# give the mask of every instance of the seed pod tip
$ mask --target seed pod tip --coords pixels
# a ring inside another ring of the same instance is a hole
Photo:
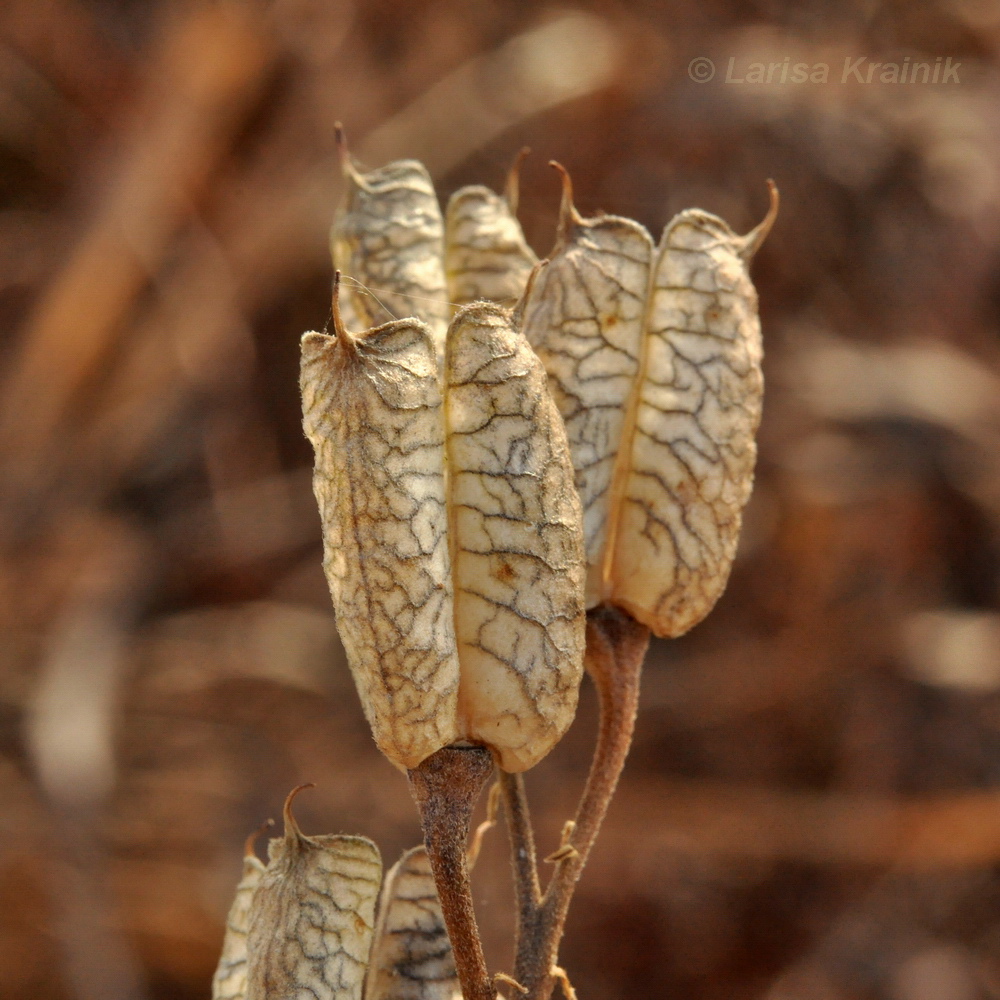
[[[549,160],[549,166],[558,171],[561,176],[562,190],[558,228],[558,237],[564,238],[571,226],[579,224],[582,220],[574,205],[572,180],[568,171],[562,164],[555,160]]]
[[[777,217],[780,204],[780,197],[778,189],[773,179],[768,178],[767,182],[769,197],[769,207],[764,219],[753,229],[742,238],[739,255],[747,264],[759,249],[771,230]]]
[[[519,191],[520,171],[524,160],[531,152],[530,147],[524,146],[517,153],[509,169],[504,190],[504,198],[512,215],[516,215],[519,199]]]
[[[283,809],[284,831],[285,843],[300,842],[306,839],[295,819],[292,809],[292,804],[297,795],[303,790],[314,788],[315,784],[310,782],[297,786],[290,791],[285,801]]]
[[[345,131],[341,122],[337,121],[334,125],[336,147],[338,159],[340,163],[343,176],[346,178],[356,178],[356,174],[348,146]]]
[[[334,274],[332,293],[332,323],[335,339],[346,347],[353,349],[355,345],[355,339],[347,329],[343,321],[340,298],[341,272],[338,268]]]
[[[547,257],[534,264],[527,278],[524,290],[520,298],[511,311],[511,321],[515,330],[521,331],[523,327],[525,310],[538,275],[549,262]]]
[[[245,859],[257,856],[256,855],[255,849],[257,840],[263,833],[274,825],[274,819],[268,818],[245,839],[244,846],[244,850],[243,854]]]

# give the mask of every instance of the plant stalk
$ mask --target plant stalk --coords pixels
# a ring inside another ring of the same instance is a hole
[[[496,988],[487,970],[473,906],[467,859],[467,845],[473,809],[495,766],[489,751],[481,747],[446,747],[434,753],[408,774],[411,790],[420,814],[425,844],[453,951],[456,969],[465,1000],[497,1000]]]
[[[535,934],[537,927],[537,914],[543,898],[538,874],[536,850],[526,793],[522,774],[511,774],[500,771],[499,779],[511,851],[516,910],[515,948],[518,956],[522,949],[522,941]]]
[[[618,609],[603,606],[588,614],[586,663],[599,695],[600,721],[597,743],[588,778],[572,826],[567,825],[553,875],[540,901],[535,894],[538,878],[523,782],[520,775],[501,776],[511,846],[518,906],[515,978],[527,989],[526,1000],[548,1000],[556,983],[558,950],[573,892],[613,796],[631,744],[637,710],[641,670],[649,640],[649,630]]]

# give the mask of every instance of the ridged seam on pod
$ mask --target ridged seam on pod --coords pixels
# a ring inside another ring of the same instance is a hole
[[[378,746],[399,766],[412,768],[439,748],[463,740],[490,746],[506,771],[526,770],[547,753],[572,721],[582,669],[584,634],[582,528],[564,427],[548,392],[544,369],[514,325],[512,312],[484,302],[461,309],[449,329],[444,376],[440,381],[430,330],[417,320],[400,320],[353,337],[343,329],[335,302],[333,337],[312,333],[302,338],[303,425],[316,453],[314,485],[324,527],[325,567],[348,659]]]
[[[492,301],[505,306],[514,306],[520,299],[537,258],[527,243],[516,216],[521,162],[529,151],[525,148],[521,150],[509,172],[504,194],[499,195],[482,185],[462,187],[450,197],[445,215],[445,268],[449,297],[455,307],[480,300]]]
[[[431,178],[422,164],[414,160],[398,160],[366,173],[358,172],[348,152],[340,125],[336,128],[345,188],[330,234],[333,265],[352,280],[345,280],[343,312],[348,324],[363,329],[403,317],[416,317],[426,322],[433,332],[436,346],[441,349],[450,314],[443,264],[444,223]]]
[[[547,368],[553,395],[565,422],[583,509],[585,542],[588,567],[587,606],[594,606],[602,600],[601,564],[607,538],[609,489],[622,440],[626,408],[639,367],[652,241],[644,227],[628,219],[606,215],[593,220],[582,219],[574,208],[568,174],[565,180],[557,241],[547,266],[540,272],[525,305],[524,333]]]
[[[233,902],[227,916],[226,927],[220,959],[213,978],[212,991],[212,1000],[245,1000],[247,985],[247,938],[252,900],[266,869],[254,854],[254,845],[257,837],[261,831],[257,831],[247,839],[244,849],[243,869]]]
[[[405,852],[386,876],[379,905],[379,913],[365,990],[365,1000],[461,1000],[461,993],[451,948],[426,850],[422,845]]]
[[[655,253],[647,232],[635,222],[608,216],[584,221],[575,210],[568,176],[565,172],[560,230],[550,265],[530,296],[525,317],[526,333],[545,364],[566,423],[583,502],[588,556],[588,607],[603,602],[618,604],[660,636],[679,636],[705,617],[725,587],[738,539],[743,508],[751,490],[762,395],[761,340],[755,293],[746,266],[771,227],[777,210],[777,191],[771,184],[771,207],[765,220],[746,237],[736,236],[722,220],[698,209],[681,212],[666,228]]]
[[[247,944],[248,964],[246,1000],[272,1000],[276,998],[308,996],[316,1000],[361,1000],[372,942],[375,908],[383,869],[377,847],[367,838],[341,835],[303,836],[290,810],[297,788],[287,798],[284,811],[285,835],[269,844],[270,860],[252,900]]]

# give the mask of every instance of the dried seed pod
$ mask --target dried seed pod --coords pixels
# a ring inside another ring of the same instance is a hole
[[[537,257],[528,245],[516,216],[520,164],[529,150],[522,149],[509,173],[505,193],[501,196],[486,187],[478,185],[464,187],[455,192],[449,200],[445,218],[445,269],[449,297],[455,306],[479,300],[489,300],[505,306],[513,306],[520,300]]]
[[[605,598],[601,573],[610,520],[609,491],[622,443],[627,405],[639,370],[652,242],[645,228],[629,219],[605,215],[589,221],[580,217],[573,205],[569,176],[565,174],[558,238],[548,264],[539,274],[525,305],[524,331],[546,368],[555,400],[565,422],[583,511],[587,565],[587,607],[594,606]]]
[[[366,838],[340,835],[303,836],[290,810],[297,788],[289,795],[284,808],[285,836],[270,843],[270,860],[252,900],[249,926],[246,1000],[275,1000],[287,997],[309,996],[315,1000],[361,1000],[372,940],[375,906],[383,869],[377,847]]]
[[[435,347],[429,327],[417,320],[397,320],[354,338],[341,325],[335,292],[334,337],[310,332],[303,337],[301,383],[305,432],[315,449],[314,487],[324,531],[324,565],[342,639],[365,712],[379,747],[396,763],[409,768],[460,736],[457,725],[459,666],[455,643],[445,478],[445,423]]]
[[[345,280],[345,317],[350,324],[355,318],[360,330],[398,318],[416,317],[426,322],[433,332],[438,348],[442,345],[450,313],[443,264],[443,221],[431,178],[422,164],[413,160],[397,161],[363,174],[353,165],[338,125],[338,139],[346,189],[331,230],[331,249],[335,267],[351,280]]]
[[[451,948],[426,850],[422,845],[406,852],[386,876],[379,905],[379,914],[365,989],[365,1000],[461,1000],[461,993]]]
[[[777,210],[776,188],[767,218],[748,236],[736,236],[721,219],[696,209],[680,213],[667,227],[654,253],[647,233],[635,223],[611,217],[583,221],[575,211],[566,172],[559,236],[545,284],[539,280],[526,306],[525,331],[546,366],[565,420],[584,506],[588,561],[588,607],[604,601],[620,606],[660,636],[678,636],[700,621],[723,592],[735,553],[743,509],[751,491],[762,396],[761,343],[756,294],[748,274],[748,262],[770,228]]]
[[[325,567],[342,637],[368,719],[380,748],[397,764],[411,769],[439,748],[463,740],[490,746],[506,771],[530,768],[555,744],[574,717],[584,638],[582,526],[565,432],[547,388],[545,372],[506,310],[484,302],[462,309],[451,325],[442,380],[429,329],[417,320],[391,322],[355,338],[343,330],[335,300],[333,337],[311,333],[302,338],[302,388],[305,431],[317,454],[314,485],[324,527]]]
[[[450,532],[455,588],[455,623],[461,666],[460,712],[466,737],[494,748],[505,771],[522,771],[532,766],[557,742],[574,717],[581,673],[584,639],[582,520],[563,424],[548,391],[545,372],[508,311],[489,303],[477,303],[461,309],[451,324],[446,351]]]
[[[212,1000],[245,1000],[247,980],[247,941],[251,903],[265,870],[264,865],[259,861],[254,852],[255,833],[246,841],[241,879],[237,887],[235,898],[227,917],[226,928],[220,960],[213,978]]]

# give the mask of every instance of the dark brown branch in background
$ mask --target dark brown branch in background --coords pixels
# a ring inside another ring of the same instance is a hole
[[[454,956],[455,964],[465,1000],[495,1000],[497,992],[486,966],[473,907],[467,860],[467,844],[473,808],[493,771],[493,760],[489,751],[481,747],[460,748],[446,747],[434,753],[408,774],[411,789],[420,813],[425,842]]]
[[[599,694],[600,726],[593,761],[573,824],[564,831],[563,843],[555,855],[557,867],[543,896],[539,900],[535,851],[521,776],[502,775],[506,816],[511,841],[518,909],[515,977],[527,990],[527,1000],[547,1000],[555,986],[558,949],[572,895],[614,793],[631,744],[637,710],[641,670],[649,640],[649,630],[618,609],[601,607],[588,615],[586,664]]]

